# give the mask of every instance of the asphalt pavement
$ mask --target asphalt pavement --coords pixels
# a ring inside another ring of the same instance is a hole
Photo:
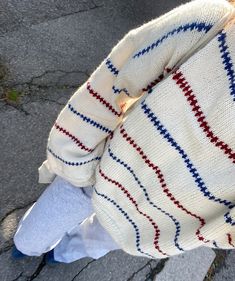
[[[38,168],[45,159],[47,138],[50,130],[58,114],[68,100],[75,91],[89,76],[107,55],[115,44],[130,30],[188,1],[172,0],[115,0],[50,0],[0,0],[0,161],[0,281],[29,281],[33,280],[48,281],[76,281],[80,280],[93,281],[149,281],[153,280],[166,281],[208,281],[235,280],[234,251],[215,250],[206,247],[193,250],[179,256],[172,257],[166,260],[150,260],[146,258],[132,256],[120,250],[115,250],[96,260],[89,257],[84,258],[69,264],[61,264],[52,267],[45,265],[43,257],[31,258],[21,261],[15,261],[11,260],[12,238],[19,220],[24,213],[37,199],[47,186],[38,182]]]

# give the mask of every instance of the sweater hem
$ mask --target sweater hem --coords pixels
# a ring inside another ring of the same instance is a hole
[[[101,201],[95,197],[95,193],[93,193],[92,198],[92,204],[98,220],[105,230],[109,233],[112,238],[118,245],[121,249],[125,251],[124,248],[125,248],[124,245],[123,238],[122,240],[123,235],[121,231],[119,226],[116,223],[114,219],[112,219],[110,215],[105,211],[105,207]]]

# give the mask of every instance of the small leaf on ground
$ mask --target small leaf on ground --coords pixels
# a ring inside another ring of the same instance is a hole
[[[20,97],[22,94],[22,93],[14,89],[9,89],[11,90],[8,90],[5,96],[6,97],[6,101],[14,102],[18,102]]]

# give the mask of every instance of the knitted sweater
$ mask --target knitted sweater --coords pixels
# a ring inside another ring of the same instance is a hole
[[[235,60],[235,25],[230,26],[228,30],[221,28],[210,41],[173,71],[169,73],[212,28],[228,13],[234,13],[234,7],[225,0],[194,0],[177,7],[171,11],[132,30],[123,37],[85,83],[74,93],[57,118],[50,132],[47,149],[47,158],[39,168],[39,182],[47,183],[52,181],[56,174],[68,180],[77,187],[94,185],[92,200],[99,221],[123,250],[130,254],[152,258],[164,258],[201,246],[224,248],[233,248],[235,244],[235,82],[234,64]]]

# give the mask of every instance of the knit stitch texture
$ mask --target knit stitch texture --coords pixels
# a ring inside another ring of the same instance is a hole
[[[124,251],[133,255],[151,258],[165,258],[201,246],[228,249],[234,248],[235,244],[235,116],[235,24],[226,29],[222,28],[206,45],[170,74],[177,62],[189,52],[225,14],[232,11],[234,7],[225,0],[194,0],[177,7],[171,11],[132,30],[123,37],[85,83],[75,92],[57,118],[48,138],[47,157],[39,169],[39,182],[51,182],[57,173],[78,187],[94,185],[94,192],[92,198],[94,209],[100,222]]]

